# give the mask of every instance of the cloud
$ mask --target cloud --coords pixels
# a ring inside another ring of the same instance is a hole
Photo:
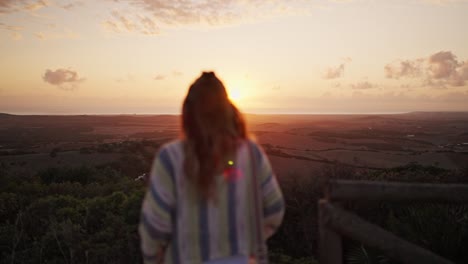
[[[461,65],[457,70],[458,73],[460,77],[464,79],[464,80],[468,80],[468,60],[461,64]]]
[[[352,84],[350,85],[352,89],[359,90],[363,90],[375,88],[378,86],[367,81],[363,81],[355,84]]]
[[[152,79],[159,81],[163,80],[169,77],[170,76],[172,76],[176,78],[182,76],[183,74],[183,72],[177,70],[173,70],[170,74],[158,74]]]
[[[441,51],[432,55],[428,58],[427,77],[427,84],[435,84],[440,87],[453,86],[465,86],[466,82],[468,79],[468,60],[464,62],[458,62],[457,58],[452,52],[448,51]]]
[[[419,78],[423,86],[437,88],[458,87],[465,86],[468,79],[468,60],[464,62],[459,62],[456,55],[449,51],[440,51],[425,58],[413,60],[401,60],[388,64],[384,67],[385,75],[388,78],[394,79],[405,78]]]
[[[422,72],[422,65],[423,61],[422,59],[419,59],[415,60],[399,60],[394,62],[390,64],[385,65],[384,69],[385,71],[385,75],[387,78],[398,79],[404,77],[412,77],[412,78],[421,76]]]
[[[300,113],[313,113],[315,112],[326,113],[389,113],[415,111],[468,111],[468,91],[456,91],[448,92],[442,91],[441,94],[430,92],[421,94],[409,93],[406,91],[399,91],[391,90],[381,93],[377,93],[372,90],[354,90],[350,93],[333,93],[333,91],[316,96],[298,95],[289,95],[286,104],[284,94],[278,94],[272,93],[268,95],[258,96],[251,98],[253,102],[260,100],[266,100],[275,106],[266,110],[263,106],[251,107],[249,111],[267,112]]]
[[[50,5],[48,1],[40,0],[39,1],[31,2],[33,3],[28,3],[25,5],[25,9],[31,11],[33,11],[41,9]]]
[[[428,60],[429,65],[428,69],[430,74],[432,78],[437,79],[450,78],[456,71],[458,64],[456,57],[452,52],[441,51],[430,56]]]
[[[128,18],[117,11],[113,10],[115,11],[112,11],[112,15],[116,21],[122,25],[124,29],[125,29],[130,32],[136,30],[137,28],[136,24],[134,24],[132,20],[128,19]]]
[[[44,22],[54,20],[54,17],[37,14],[37,11],[46,8],[55,7],[65,9],[69,9],[83,3],[80,1],[73,1],[68,4],[60,5],[57,3],[53,3],[52,0],[0,0],[0,14],[6,14],[6,15],[17,12],[22,12],[21,17],[26,16],[42,19],[47,19],[42,23],[38,23],[38,26],[42,26],[44,29],[32,33],[34,37],[40,40],[59,39],[74,39],[78,38],[78,34],[67,28],[58,29],[57,24],[48,22]],[[21,26],[16,26],[10,25],[0,22],[0,29],[16,32],[22,31],[25,29]],[[17,33],[10,34],[13,39],[17,40],[22,38],[22,34]],[[22,19],[17,19],[16,22],[20,21]],[[14,19],[9,21],[15,21]]]
[[[141,16],[139,17],[142,27],[141,32],[146,35],[155,35],[160,33],[160,29],[159,28],[154,20],[146,16]]]
[[[118,26],[117,22],[110,20],[106,20],[107,21],[103,21],[101,24],[104,28],[105,30],[109,32],[120,33],[121,31]]]
[[[336,67],[330,67],[324,72],[323,77],[325,79],[334,79],[342,77],[344,73],[344,69],[345,65],[344,63]]]
[[[84,78],[79,78],[78,73],[75,71],[68,69],[58,69],[54,71],[49,69],[47,69],[42,77],[44,81],[50,84],[66,90],[71,90],[77,87],[77,86],[80,82],[84,81]]]
[[[0,22],[0,29],[2,29],[10,31],[19,31],[23,30],[23,27],[17,26],[13,26],[5,24]]]
[[[0,13],[6,13],[13,8],[15,1],[16,0],[0,0]]]
[[[152,35],[160,34],[160,27],[170,27],[190,25],[197,25],[214,26],[227,25],[265,19],[271,17],[284,16],[292,14],[307,13],[313,5],[309,1],[303,0],[292,0],[288,1],[280,0],[248,0],[177,0],[173,1],[165,0],[114,0],[114,2],[120,3],[125,8],[125,12],[118,11],[114,10],[110,12],[110,16],[101,23],[105,29],[114,32],[123,33],[128,32]]]
[[[64,30],[60,32],[59,31],[51,32],[53,31],[38,32],[34,33],[34,36],[39,39],[42,40],[62,39],[75,39],[79,38],[79,35],[76,33],[68,29],[64,29]]]
[[[7,25],[3,23],[0,22],[0,29],[3,29],[9,31],[10,34],[9,34],[13,40],[21,40],[22,38],[22,34],[19,32],[23,30],[23,27]]]
[[[328,67],[323,73],[322,76],[324,79],[336,79],[341,77],[344,75],[345,65],[352,62],[352,58],[350,57],[343,57],[342,59],[341,57],[342,62],[340,65],[332,67]]]
[[[39,32],[38,32],[34,34],[35,37],[42,40],[45,40],[46,38],[44,34],[45,33]]]
[[[146,35],[156,35],[160,34],[160,30],[155,20],[150,17],[139,14],[135,15],[129,14],[124,15],[122,12],[115,10],[110,13],[112,17],[106,20],[101,23],[104,28],[105,29],[110,32],[119,33],[129,32],[140,33]]]
[[[445,5],[461,3],[468,3],[468,0],[419,0],[421,1],[430,4],[441,5]]]
[[[178,77],[183,75],[183,73],[179,71],[175,70],[172,72],[173,76]]]
[[[84,2],[82,1],[73,1],[75,2],[71,2],[67,4],[60,5],[61,8],[66,10],[70,10],[76,7],[83,6],[84,4]]]
[[[35,11],[51,5],[50,4],[49,1],[43,0],[33,0],[35,1],[29,0],[0,0],[0,13],[12,13],[22,11]]]
[[[157,81],[161,80],[164,80],[166,77],[166,75],[159,74],[155,76],[154,79],[155,80],[159,80]]]
[[[344,57],[341,59],[345,62],[343,63],[348,63],[352,62],[352,58],[350,57]]]

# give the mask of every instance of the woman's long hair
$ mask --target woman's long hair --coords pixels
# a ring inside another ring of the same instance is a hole
[[[207,199],[212,198],[213,194],[214,179],[217,174],[221,173],[226,166],[225,162],[228,157],[235,154],[239,141],[247,137],[245,122],[242,115],[229,99],[225,88],[222,82],[217,78],[213,72],[204,72],[190,87],[183,104],[182,115],[182,123],[184,142],[185,157],[184,164],[184,171],[186,176],[203,198]]]

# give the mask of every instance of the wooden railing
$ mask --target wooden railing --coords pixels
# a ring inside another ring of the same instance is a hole
[[[325,197],[319,201],[319,263],[324,264],[343,264],[342,235],[358,241],[366,245],[380,250],[393,259],[406,263],[431,263],[446,264],[453,263],[428,250],[413,244],[393,234],[374,224],[367,222],[356,215],[341,208],[332,202],[349,201],[375,201],[398,202],[435,202],[468,203],[468,185],[454,184],[422,184],[386,182],[335,180],[328,183],[325,192]]]

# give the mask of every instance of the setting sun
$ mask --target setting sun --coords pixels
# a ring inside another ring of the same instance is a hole
[[[246,107],[247,99],[252,99],[252,88],[256,86],[251,80],[249,80],[247,76],[240,77],[236,76],[233,78],[228,78],[225,83],[229,99],[235,103],[237,107],[244,108]],[[233,81],[227,81],[231,79]]]
[[[236,104],[240,104],[241,103],[242,95],[241,91],[237,88],[228,88],[228,95],[231,100]]]

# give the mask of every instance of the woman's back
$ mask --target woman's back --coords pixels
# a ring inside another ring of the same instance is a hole
[[[257,257],[264,255],[264,250],[254,250],[257,248],[264,249],[265,239],[273,233],[281,222],[284,212],[284,204],[282,195],[267,158],[258,145],[248,139],[246,125],[242,115],[229,98],[223,83],[211,72],[205,72],[190,86],[182,106],[182,139],[164,145],[159,152],[151,170],[149,187],[143,202],[142,209],[141,223],[139,228],[142,252],[146,263],[164,262],[169,263],[201,263],[233,256],[243,256],[244,260],[256,253]]]
[[[255,236],[256,232],[255,219],[255,198],[253,180],[257,180],[262,198],[263,231],[268,230],[267,236],[271,235],[281,222],[284,212],[284,204],[282,195],[268,159],[259,146],[251,140],[245,140],[240,144],[234,157],[227,161],[224,171],[214,177],[214,193],[210,199],[205,199],[193,186],[184,172],[183,165],[185,157],[183,141],[177,140],[163,146],[159,152],[154,162],[150,177],[149,189],[144,200],[142,210],[142,220],[140,226],[140,234],[142,238],[142,246],[145,262],[153,263],[157,255],[156,248],[164,248],[164,262],[169,263],[199,263],[235,255],[251,256],[255,253],[256,243]]]

